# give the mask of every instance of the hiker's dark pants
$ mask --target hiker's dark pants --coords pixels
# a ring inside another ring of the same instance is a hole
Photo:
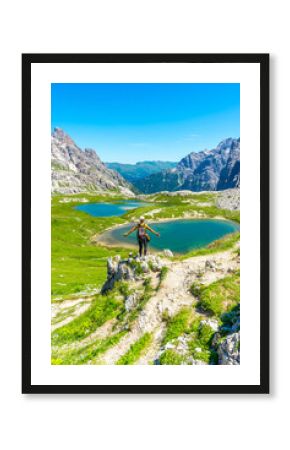
[[[148,242],[146,237],[142,238],[138,238],[139,248],[139,254],[141,258],[142,254],[142,250],[144,249],[144,256],[146,256],[147,252],[147,244]]]

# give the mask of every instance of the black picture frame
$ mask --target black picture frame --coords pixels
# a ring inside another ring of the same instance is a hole
[[[269,58],[269,54],[22,54],[22,210],[22,393],[47,394],[166,394],[269,394]],[[260,219],[260,249],[260,354],[260,384],[256,385],[135,385],[128,386],[124,385],[32,385],[31,380],[31,67],[33,63],[144,63],[249,63],[255,63],[260,65]]]

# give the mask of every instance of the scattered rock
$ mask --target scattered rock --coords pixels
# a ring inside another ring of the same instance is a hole
[[[158,256],[154,256],[154,254],[151,258],[150,267],[153,272],[160,272],[162,268],[165,264],[165,262],[161,260],[162,259]]]
[[[175,345],[174,344],[169,342],[170,343],[167,343],[164,347],[165,350],[172,349],[176,348],[175,347]]]
[[[137,302],[137,296],[135,293],[128,296],[125,301],[125,308],[128,313],[130,311],[136,306]]]
[[[202,326],[206,325],[210,327],[213,331],[217,332],[219,328],[219,325],[217,320],[213,319],[206,319],[208,320],[203,320],[200,322],[200,326]]]
[[[208,269],[216,270],[216,265],[215,261],[211,260],[207,260],[205,263],[205,268],[210,268]]]
[[[150,319],[147,317],[145,312],[143,311],[141,311],[139,316],[138,319],[138,325],[141,331],[144,332],[148,330],[148,324],[150,329]]]
[[[169,249],[165,249],[163,252],[164,256],[168,257],[172,257],[174,256],[171,250]]]

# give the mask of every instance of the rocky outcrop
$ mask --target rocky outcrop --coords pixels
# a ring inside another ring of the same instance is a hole
[[[94,150],[90,149],[81,150],[70,137],[64,131],[59,128],[55,128],[51,138],[51,149],[52,193],[70,194],[88,192],[95,192],[99,193],[108,192],[118,192],[130,197],[134,195],[128,182],[124,180],[120,174],[112,170],[108,169],[100,159]]]
[[[125,300],[125,308],[126,312],[128,312],[135,308],[138,302],[138,295],[135,293],[128,295]]]
[[[159,173],[151,175],[138,181],[135,185],[140,191],[147,194],[162,191],[169,191],[188,190],[197,192],[204,191],[215,191],[238,187],[240,184],[240,139],[229,138],[220,142],[216,148],[199,152],[192,152],[181,160],[178,164],[176,168],[164,170]]]
[[[221,365],[240,365],[240,332],[236,332],[229,335],[219,344],[217,349],[218,357],[218,363]]]
[[[151,272],[160,272],[165,265],[165,261],[158,256],[152,255],[140,258],[139,256],[134,257],[131,253],[128,259],[121,260],[120,256],[118,255],[108,258],[107,263],[107,279],[105,283],[102,288],[102,294],[114,288],[115,283],[119,281],[138,281]],[[128,304],[134,303],[133,297],[128,300]]]

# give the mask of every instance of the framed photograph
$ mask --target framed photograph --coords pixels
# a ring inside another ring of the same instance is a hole
[[[22,59],[23,228],[22,393],[245,393],[269,393],[269,54],[23,54]]]

